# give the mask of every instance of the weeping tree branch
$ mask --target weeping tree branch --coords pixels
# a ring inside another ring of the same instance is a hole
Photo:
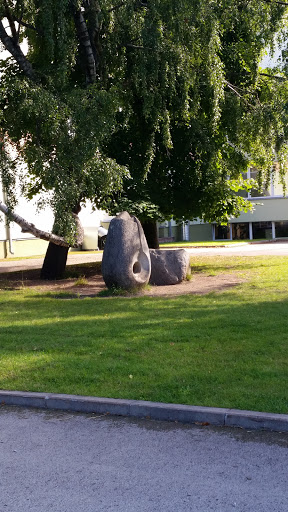
[[[261,71],[260,76],[268,77],[268,78],[277,80],[282,82],[287,81],[287,78],[285,77],[274,75],[273,75],[266,73],[262,73]]]
[[[18,41],[14,41],[14,39],[8,35],[1,20],[0,20],[0,39],[8,52],[13,56],[20,68],[28,78],[34,81],[36,80],[36,75],[31,64],[25,56],[22,51],[18,43]]]
[[[145,48],[144,46],[129,44],[131,43],[128,43],[124,46],[126,47],[134,49],[141,49],[152,50],[152,48],[147,48],[149,47]]]
[[[109,9],[107,12],[110,13],[117,10],[122,7],[126,5],[127,5],[127,1],[122,1],[122,2]],[[138,5],[141,7],[147,8],[148,6],[147,2],[139,0]]]
[[[22,229],[22,233],[29,233],[38,238],[51,242],[56,245],[64,247],[70,247],[72,244],[67,243],[64,238],[45,231],[39,229],[33,224],[28,222],[20,216],[10,211],[6,205],[0,201],[0,211],[6,215],[9,220],[14,222],[18,224]],[[83,242],[83,229],[80,223],[80,221],[77,215],[73,215],[74,217],[77,228],[77,239],[73,247],[79,247]]]
[[[253,108],[254,108],[254,105],[253,105],[247,101],[245,97],[239,93],[236,89],[236,86],[232,86],[227,80],[224,80],[224,82],[229,89],[236,95],[241,99],[249,106]]]
[[[110,9],[109,8],[108,13],[112,12],[120,8],[125,5],[126,5],[127,2],[125,1],[122,2],[116,5]]]

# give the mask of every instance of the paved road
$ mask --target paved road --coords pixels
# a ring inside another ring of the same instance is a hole
[[[33,258],[17,260],[12,260],[0,261],[0,272],[8,272],[19,271],[28,269],[37,269],[42,267],[44,257],[40,258]],[[73,254],[73,252],[69,253],[68,254],[67,264],[73,265],[72,264],[93,262],[102,260],[102,251],[96,251],[92,253],[86,253],[83,251],[82,253]]]
[[[2,407],[0,411],[0,512],[209,512],[288,512],[288,434],[257,432],[196,426],[185,426],[172,423],[98,416]]]
[[[239,244],[231,244],[230,246],[207,247],[192,248],[186,249],[192,254],[219,255],[226,255],[249,256],[268,255],[272,255],[288,256],[288,243],[282,242],[272,242],[268,243]]]
[[[243,244],[239,244],[228,246],[187,248],[188,253],[198,255],[202,254],[207,255],[229,255],[246,256],[269,255],[275,255],[288,256],[288,243],[282,242],[274,243]],[[43,258],[32,258],[25,260],[17,260],[13,261],[9,260],[5,261],[0,261],[0,272],[11,272],[17,270],[24,270],[28,268],[34,269],[41,268],[43,262]],[[68,264],[102,261],[102,252],[87,253],[84,252],[75,254],[72,252],[68,254]]]

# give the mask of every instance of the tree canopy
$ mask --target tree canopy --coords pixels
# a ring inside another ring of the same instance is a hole
[[[20,163],[24,162],[28,169],[20,177],[22,192],[29,199],[40,193],[42,200],[50,203],[55,213],[55,233],[64,236],[71,245],[75,237],[75,225],[73,213],[85,199],[90,199],[96,207],[115,209],[126,203],[140,205],[143,215],[188,218],[199,216],[212,220],[224,220],[250,205],[234,193],[242,182],[240,175],[252,162],[261,170],[263,179],[270,171],[276,148],[281,162],[285,162],[286,138],[286,84],[260,74],[259,63],[263,50],[274,41],[274,35],[282,29],[287,8],[285,2],[260,0],[118,0],[0,0],[0,41],[11,56],[1,62],[0,95],[1,175],[12,209],[15,199],[13,195],[15,180],[21,173]]]
[[[283,176],[287,169],[287,86],[285,70],[276,67],[265,73],[259,66],[265,48],[275,45],[275,34],[285,39],[285,15],[287,8],[283,2],[226,1],[220,2],[190,3],[184,16],[191,26],[187,44],[189,60],[183,67],[189,73],[185,101],[186,109],[183,116],[176,96],[169,104],[169,122],[162,131],[157,128],[153,134],[146,116],[138,106],[138,98],[136,93],[133,114],[129,124],[117,130],[112,136],[110,149],[117,160],[131,169],[133,180],[125,180],[125,194],[115,200],[115,211],[131,203],[131,208],[146,218],[153,217],[156,205],[158,216],[193,219],[198,216],[206,220],[223,222],[249,208],[249,202],[236,193],[241,189],[252,185],[243,182],[242,176],[251,165],[259,169],[259,185],[268,180],[275,169],[275,159],[282,163],[277,168]],[[150,170],[144,178],[143,156],[145,152],[145,142],[149,140],[149,133],[153,139],[153,157]]]

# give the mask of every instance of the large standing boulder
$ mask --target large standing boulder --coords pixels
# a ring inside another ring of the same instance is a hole
[[[161,286],[177,284],[183,281],[190,271],[190,257],[188,252],[184,249],[174,250],[160,250],[150,249],[151,265],[151,270],[150,283],[156,285]]]
[[[141,224],[137,218],[128,214],[127,212],[122,212],[113,219],[110,224],[104,249],[102,264],[102,275],[105,283],[108,288],[117,287],[127,289],[140,288],[149,282],[151,268],[151,264],[149,250],[145,236]]]

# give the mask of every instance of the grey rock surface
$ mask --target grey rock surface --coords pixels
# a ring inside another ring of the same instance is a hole
[[[186,277],[190,269],[190,258],[189,254],[185,249],[171,250],[160,250],[150,249],[151,267],[150,283],[159,286],[171,285],[181,283]]]
[[[111,221],[104,250],[102,262],[102,275],[105,283],[108,288],[116,287],[126,289],[140,288],[149,282],[151,268],[151,264],[149,250],[142,226],[138,219],[134,216],[130,216],[127,212],[123,212]]]

